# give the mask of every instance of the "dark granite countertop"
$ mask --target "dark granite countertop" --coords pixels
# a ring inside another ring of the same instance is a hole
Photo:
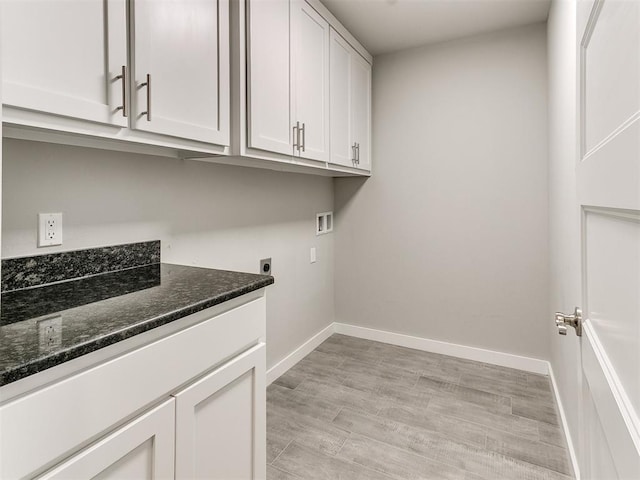
[[[156,263],[143,266],[30,288],[2,293],[0,323],[0,386],[10,383],[133,336],[274,283],[273,276]],[[50,345],[43,344],[40,333],[46,323],[61,331]]]

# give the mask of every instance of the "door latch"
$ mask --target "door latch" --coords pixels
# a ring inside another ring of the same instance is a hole
[[[576,335],[578,336],[582,336],[582,312],[577,306],[572,314],[567,315],[560,312],[555,312],[555,322],[558,329],[558,333],[561,335],[567,335],[567,326],[575,327]]]

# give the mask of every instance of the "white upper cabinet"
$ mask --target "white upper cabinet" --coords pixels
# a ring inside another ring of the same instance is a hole
[[[292,155],[292,130],[290,126],[290,20],[289,0],[249,0],[247,4],[248,27],[247,42],[247,81],[248,87],[247,112],[248,130],[247,143],[248,147],[287,155]]]
[[[4,121],[14,126],[22,125],[89,136],[93,139],[120,140],[137,144],[222,153],[230,144],[229,0],[28,0],[5,0],[2,5],[1,25],[3,86]],[[11,132],[19,138],[31,138],[29,133]]]
[[[0,21],[4,135],[15,138],[190,158],[208,161],[325,175],[362,175],[370,171],[371,57],[319,0],[3,0]]]
[[[330,120],[331,124],[331,163],[366,170],[370,170],[370,130],[371,66],[344,38],[332,29],[331,34],[330,104],[331,108]]]
[[[305,0],[247,0],[247,15],[247,147],[281,155],[324,162],[329,160],[330,135],[329,122],[329,23],[311,6]]]
[[[328,161],[329,157],[329,26],[327,21],[303,0],[291,0],[291,122],[291,127],[294,134],[294,155],[313,160]]]
[[[365,170],[370,170],[371,166],[370,150],[371,140],[371,65],[355,51],[352,51],[350,67],[351,114],[350,129],[352,141],[355,145],[356,155],[356,167]]]
[[[351,70],[350,66],[352,53],[351,48],[345,40],[332,29],[330,47],[330,96],[331,154],[330,162],[336,164],[347,166],[355,166],[355,150],[351,132],[351,97],[350,78]]]
[[[63,2],[47,0],[9,0],[2,3],[1,28],[2,59],[3,103],[8,106],[118,126],[127,126],[127,119],[123,115],[125,84],[126,78],[121,77],[123,70],[127,65],[126,0],[67,0]]]
[[[135,0],[133,25],[134,37],[133,78],[134,106],[131,126],[135,129],[222,145],[229,145],[229,23],[228,0]]]

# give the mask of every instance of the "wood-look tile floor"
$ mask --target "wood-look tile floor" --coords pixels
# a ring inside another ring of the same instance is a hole
[[[269,386],[267,392],[267,475],[269,480],[306,479],[474,479],[506,479],[549,480],[574,478],[548,377],[525,372],[336,334]]]

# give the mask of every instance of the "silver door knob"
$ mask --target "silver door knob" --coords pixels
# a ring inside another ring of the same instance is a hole
[[[558,333],[561,335],[567,335],[567,326],[570,326],[574,328],[577,336],[582,336],[582,313],[580,309],[576,307],[573,314],[568,315],[560,312],[555,312],[555,322],[558,329]]]

